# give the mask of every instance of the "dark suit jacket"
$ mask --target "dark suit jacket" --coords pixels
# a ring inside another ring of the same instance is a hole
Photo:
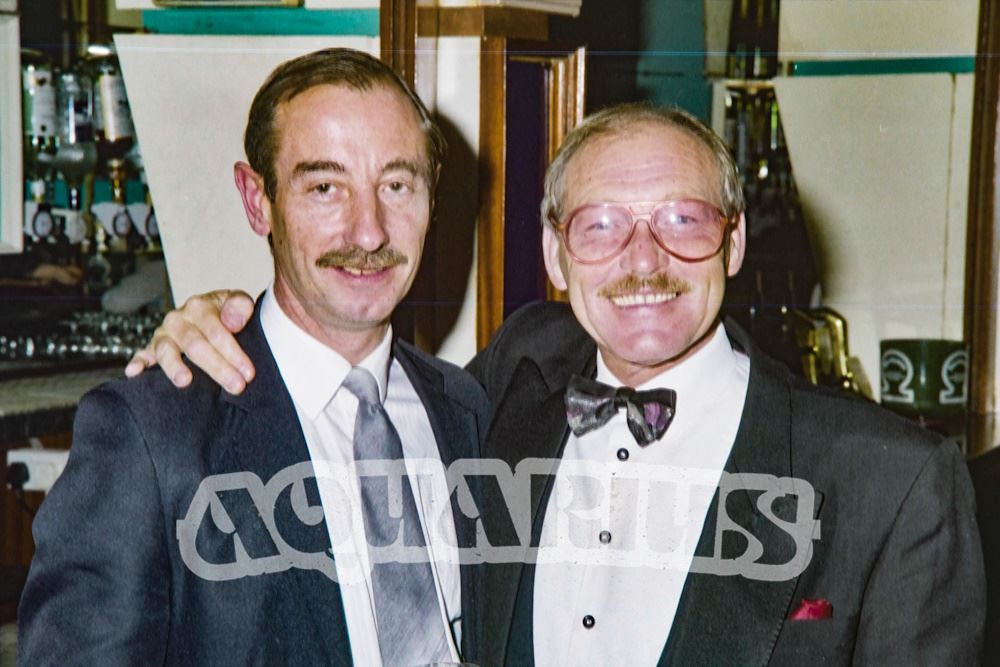
[[[995,448],[969,461],[969,468],[976,493],[977,511],[986,571],[987,611],[984,640],[983,665],[1000,665],[1000,448]]]
[[[350,665],[352,658],[338,585],[319,571],[295,568],[225,581],[209,581],[192,573],[179,554],[177,521],[185,516],[199,483],[208,476],[248,470],[266,484],[277,472],[310,459],[294,407],[263,336],[258,311],[238,340],[256,365],[257,379],[235,398],[197,371],[193,386],[178,392],[162,373],[146,373],[136,379],[111,382],[89,393],[79,405],[69,463],[34,520],[36,551],[20,607],[20,652],[24,664]],[[443,462],[477,455],[486,428],[487,408],[483,391],[466,373],[400,342],[393,349],[427,410]],[[273,557],[279,552],[247,491],[217,493],[221,506],[233,522],[239,545],[213,510],[197,533],[198,554],[210,563],[233,563],[243,549],[252,558]],[[292,507],[303,489],[310,506],[320,506],[315,479],[286,489],[274,503],[275,526],[284,540],[300,553],[323,554],[331,547],[323,515],[313,512],[314,526],[303,523]],[[462,567],[463,654],[475,660],[475,579],[469,567]],[[459,544],[470,543],[474,527],[455,511]]]
[[[743,331],[727,324],[729,336],[750,355],[750,378],[745,407],[726,471],[801,478],[814,486],[821,533],[808,567],[796,579],[774,582],[731,576],[689,573],[660,665],[764,665],[893,664],[966,665],[978,661],[985,605],[983,571],[971,484],[957,446],[868,402],[812,387],[757,351]],[[594,376],[596,346],[563,304],[530,305],[509,318],[488,348],[468,367],[483,383],[494,406],[493,425],[482,454],[514,464],[527,457],[559,458],[568,436],[564,405],[565,388],[572,373]],[[485,664],[531,664],[533,658],[532,565],[492,565],[484,569],[481,650]],[[729,494],[726,514],[764,543],[766,561],[785,564],[795,553],[792,539],[758,511],[749,492]],[[517,544],[503,499],[487,485],[484,489],[487,530],[493,544]],[[832,619],[790,622],[788,616],[805,599],[826,599],[832,606]],[[552,478],[531,487],[533,538],[537,542]],[[714,553],[718,507],[711,507],[696,553],[706,557]],[[721,557],[732,559],[743,554],[746,542],[722,535]],[[778,517],[782,512],[783,498],[773,505]]]

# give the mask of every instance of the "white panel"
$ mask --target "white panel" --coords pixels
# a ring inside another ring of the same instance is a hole
[[[950,180],[948,204],[947,241],[945,261],[944,309],[942,315],[943,326],[940,335],[946,338],[961,339],[963,334],[966,246],[968,218],[968,199],[973,110],[974,74],[958,74],[954,79]]]
[[[949,224],[949,215],[960,216],[950,205],[949,189],[957,187],[952,178],[952,163],[960,159],[950,151],[952,136],[952,75],[943,74],[897,76],[778,78],[775,83],[792,163],[820,267],[826,304],[840,311],[848,319],[851,353],[859,357],[870,379],[877,388],[879,339],[891,337],[935,337],[961,326],[961,308],[945,308],[946,279],[954,270],[954,244],[964,243],[959,223]]]
[[[442,119],[442,124],[450,127],[457,136],[451,143],[445,169],[463,169],[461,162],[478,159],[479,148],[480,90],[480,40],[475,37],[444,37],[438,39],[438,63],[436,112]],[[437,353],[440,357],[460,365],[467,363],[476,352],[476,257],[473,248],[461,248],[449,247],[449,238],[444,234],[437,234],[438,255],[444,260],[438,268],[437,281],[439,285],[450,284],[465,284],[464,295],[457,313],[444,312],[443,330],[438,332],[440,343]],[[447,223],[476,226],[475,204],[478,200],[476,166],[474,161],[466,178],[455,179],[456,189],[450,192],[443,190],[438,195],[439,203],[451,198],[467,204],[454,209],[460,216],[471,211],[471,218]],[[451,275],[451,266],[458,267],[469,266],[467,275]],[[437,222],[436,226],[439,230],[443,225]],[[455,261],[457,255],[462,261]]]
[[[717,79],[712,81],[711,128],[721,137],[725,137],[725,132],[726,101],[728,96],[727,89],[728,79]]]
[[[22,129],[20,101],[21,91],[19,44],[19,20],[13,16],[0,16],[0,91],[7,102],[0,111],[0,253],[20,253],[23,247],[23,226]]]
[[[973,55],[976,51],[977,23],[979,0],[782,0],[779,22],[779,51],[782,60],[851,59],[884,57],[895,58],[956,55]]]
[[[266,241],[251,232],[231,173],[234,162],[245,159],[242,137],[251,100],[268,73],[280,62],[309,51],[332,46],[352,47],[378,55],[378,39],[357,37],[218,37],[155,35],[119,35],[115,37],[152,197],[155,204],[174,298],[178,305],[193,294],[224,287],[244,289],[255,296],[273,278],[272,262]]]
[[[704,22],[705,42],[705,70],[708,75],[725,76],[727,68],[727,55],[730,25],[730,19],[733,8],[734,0],[703,0],[705,16]]]
[[[549,13],[578,16],[582,0],[438,0],[437,5],[441,7],[506,7],[541,11]]]

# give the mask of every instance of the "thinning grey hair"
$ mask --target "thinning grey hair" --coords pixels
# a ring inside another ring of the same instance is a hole
[[[745,210],[745,200],[736,164],[726,144],[714,131],[692,115],[680,109],[659,107],[646,103],[627,103],[606,108],[588,117],[567,135],[546,173],[544,184],[544,195],[541,206],[541,216],[543,224],[553,225],[562,220],[565,194],[565,172],[572,158],[585,146],[599,137],[623,134],[640,125],[659,125],[678,129],[687,133],[706,147],[714,156],[720,180],[722,211],[731,222]]]

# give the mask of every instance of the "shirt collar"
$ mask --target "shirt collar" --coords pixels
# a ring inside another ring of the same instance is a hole
[[[307,333],[288,317],[274,297],[273,284],[267,290],[261,303],[261,324],[265,337],[274,357],[279,371],[293,401],[311,420],[317,418],[338,390],[353,366],[336,351]],[[371,372],[378,383],[380,399],[384,401],[387,393],[392,334],[390,325],[384,338],[374,350],[358,364]]]
[[[738,352],[734,350],[725,331],[725,327],[718,324],[708,343],[689,358],[640,385],[637,390],[668,388],[677,392],[678,397],[683,396],[687,399],[714,396],[721,388],[720,378],[728,378],[736,366]],[[606,365],[600,350],[597,356],[597,380],[611,386],[620,386],[621,382],[611,372]]]

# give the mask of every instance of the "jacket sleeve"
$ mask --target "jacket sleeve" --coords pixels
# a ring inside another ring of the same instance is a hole
[[[978,530],[976,525],[974,493],[966,466],[956,446],[947,441],[938,447],[921,470],[901,507],[869,580],[862,608],[854,657],[855,664],[978,665],[985,617],[985,578]]]
[[[100,388],[85,396],[78,409],[68,465],[41,506],[32,526],[36,549],[19,609],[21,665],[98,664],[161,664],[164,659],[169,620],[169,562],[166,546],[166,529],[156,474],[144,440],[125,402],[115,392]]]

